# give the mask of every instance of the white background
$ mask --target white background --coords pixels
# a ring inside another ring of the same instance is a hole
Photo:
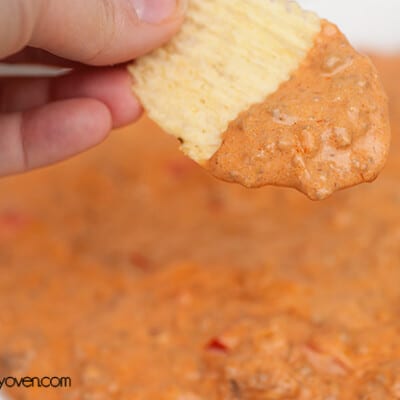
[[[379,52],[389,52],[400,51],[400,0],[297,0],[304,7],[311,10],[317,11],[320,16],[329,19],[337,24],[355,45],[361,49]],[[1,395],[0,393],[0,400],[6,400]],[[2,68],[0,64],[0,73],[2,73]]]
[[[353,44],[360,49],[376,51],[377,52],[389,52],[400,51],[400,0],[297,0],[303,7],[317,12],[322,17],[329,19],[333,22],[337,23]]]

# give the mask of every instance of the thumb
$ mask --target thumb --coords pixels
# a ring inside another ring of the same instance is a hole
[[[92,65],[107,65],[128,61],[149,51],[165,42],[178,30],[183,17],[187,0],[34,0],[0,0],[0,58],[14,54],[26,46],[32,46],[46,50],[58,56],[72,60]]]

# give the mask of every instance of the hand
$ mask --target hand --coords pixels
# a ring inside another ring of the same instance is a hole
[[[9,63],[38,63],[73,67],[72,72],[63,77],[51,78],[0,78],[0,175],[13,174],[57,162],[87,149],[103,140],[112,128],[120,127],[136,120],[141,115],[141,107],[131,92],[131,79],[123,66],[99,68],[129,61],[164,43],[179,29],[184,13],[184,0],[0,0],[0,60]]]

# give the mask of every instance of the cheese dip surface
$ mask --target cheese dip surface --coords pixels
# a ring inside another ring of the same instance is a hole
[[[0,376],[71,376],[72,388],[6,388],[12,399],[69,400],[256,400],[263,399],[333,400],[376,399],[395,400],[400,398],[400,157],[400,98],[400,58],[374,58],[389,96],[393,141],[389,162],[377,181],[335,194],[324,202],[314,203],[295,191],[273,187],[252,190],[218,181],[178,152],[176,141],[158,130],[148,120],[117,134],[97,149],[60,166],[0,181]],[[363,179],[373,178],[363,164],[378,166],[382,148],[376,148],[376,159],[363,159],[363,146],[369,146],[368,133],[381,118],[379,108],[366,115],[365,109],[376,92],[361,82],[355,97],[337,87],[337,94],[349,103],[331,101],[331,109],[343,112],[343,124],[330,127],[328,121],[317,122],[330,137],[323,143],[316,143],[302,131],[296,136],[310,158],[310,174],[317,164],[316,157],[329,157],[329,146],[333,147],[332,169],[326,171],[328,183],[341,178],[333,167],[350,156],[352,173],[366,174]],[[278,107],[279,99],[271,99],[271,121],[281,135],[300,113]],[[324,74],[331,74],[342,65],[334,59],[326,59]],[[368,67],[365,59],[353,61]],[[353,80],[351,74],[335,76]],[[334,185],[320,186],[330,191]],[[309,192],[317,195],[319,186]],[[286,155],[284,141],[280,145]]]

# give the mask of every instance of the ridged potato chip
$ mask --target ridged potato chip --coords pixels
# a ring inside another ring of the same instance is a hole
[[[387,156],[390,138],[386,97],[373,66],[368,59],[355,51],[336,27],[312,13],[302,10],[295,2],[282,0],[190,0],[186,21],[180,32],[165,46],[133,62],[129,69],[134,79],[134,91],[141,101],[149,116],[167,132],[177,137],[184,152],[219,178],[252,187],[257,187],[269,184],[293,187],[303,192],[313,199],[323,199],[336,190],[374,179],[382,168]]]

